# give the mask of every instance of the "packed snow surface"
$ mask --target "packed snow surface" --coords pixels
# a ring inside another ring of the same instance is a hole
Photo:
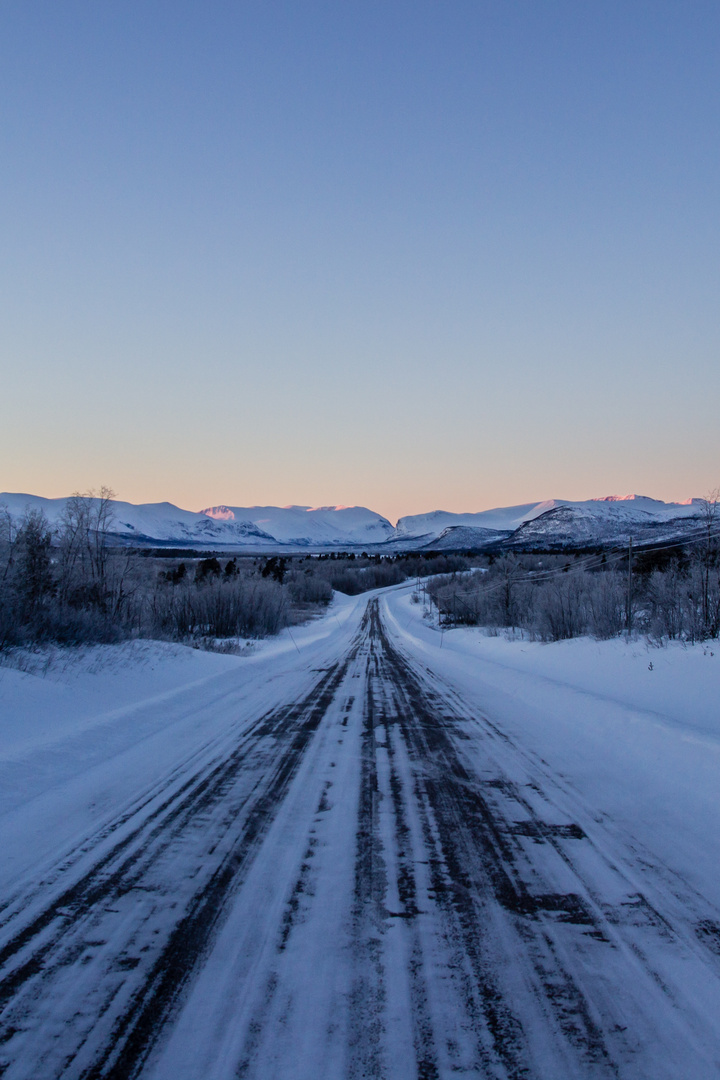
[[[715,1080],[720,1073],[720,709],[720,656],[713,646],[651,648],[641,641],[541,644],[460,629],[442,632],[406,586],[354,598],[336,597],[324,618],[231,656],[148,642],[20,657],[26,671],[0,666],[0,825],[0,1067],[4,1080],[128,1076],[169,1080],[473,1077],[555,1080]]]

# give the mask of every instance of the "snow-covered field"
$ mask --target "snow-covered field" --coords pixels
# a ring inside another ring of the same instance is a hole
[[[56,654],[44,672],[42,657],[29,657],[26,672],[0,666],[0,1024],[3,1079],[106,1077],[203,1078],[508,1077],[709,1080],[720,1075],[720,655],[713,646],[651,648],[642,642],[577,640],[547,645],[431,626],[406,586],[368,596],[337,598],[324,618],[234,656],[148,642]]]

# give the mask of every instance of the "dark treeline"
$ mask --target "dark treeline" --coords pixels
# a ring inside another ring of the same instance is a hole
[[[104,537],[112,518],[112,492],[103,488],[98,494],[75,495],[68,501],[59,526],[52,531],[42,511],[30,511],[17,523],[4,508],[0,508],[0,647],[46,641],[64,643],[114,641],[124,636],[137,621],[137,584],[131,572],[131,557],[111,552]]]
[[[463,557],[438,555],[385,557],[371,555],[291,556],[252,557],[162,553],[146,553],[109,547],[106,535],[112,530],[113,492],[106,488],[70,498],[58,525],[52,528],[41,511],[30,511],[18,522],[0,507],[0,649],[49,642],[68,644],[112,642],[135,636],[153,637],[211,645],[215,639],[264,637],[312,616],[329,603],[334,589],[351,595],[400,582],[411,576],[454,572],[470,565]]]
[[[356,595],[368,590],[399,584],[411,578],[462,571],[473,565],[473,560],[461,555],[428,552],[391,555],[359,555],[342,553],[320,556],[312,561],[317,563],[316,573],[325,577],[333,589],[348,595]]]
[[[274,633],[297,617],[299,606],[329,602],[332,590],[325,583],[313,592],[288,573],[283,582],[263,572],[254,560],[225,559],[222,566],[217,558],[180,560],[170,557],[151,557],[108,546],[107,535],[112,523],[112,492],[103,488],[99,493],[72,496],[57,527],[51,528],[42,512],[30,511],[18,522],[0,509],[0,649],[47,642],[66,644],[112,642],[135,636],[201,642],[220,637],[259,637]]]
[[[495,630],[506,628],[520,629],[541,640],[554,641],[589,634],[603,640],[629,631],[646,635],[656,640],[681,640],[693,642],[717,637],[720,632],[720,564],[716,535],[708,533],[707,541],[687,548],[673,548],[629,554],[609,553],[592,556],[504,555],[491,560],[484,571],[468,575],[442,575],[431,580],[426,587],[444,625],[480,625]]]

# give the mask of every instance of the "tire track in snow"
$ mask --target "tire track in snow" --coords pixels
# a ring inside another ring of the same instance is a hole
[[[382,652],[382,675],[393,691],[391,711],[397,739],[405,745],[414,775],[414,803],[420,819],[430,870],[432,901],[442,909],[445,939],[463,958],[466,1012],[477,1035],[478,1067],[496,1076],[523,1077],[534,1066],[524,1024],[533,1010],[541,1009],[550,1027],[553,1015],[566,1040],[590,1067],[601,1065],[606,1076],[615,1074],[602,1035],[583,993],[557,955],[527,964],[535,936],[526,932],[522,947],[503,926],[505,941],[512,950],[503,963],[521,967],[526,990],[525,1001],[515,1000],[498,977],[503,962],[491,937],[498,932],[498,910],[530,919],[542,910],[556,909],[562,917],[586,923],[586,911],[576,894],[560,895],[531,892],[517,871],[515,854],[509,841],[511,823],[497,817],[482,796],[476,779],[461,761],[450,733],[453,716],[448,720],[448,703],[431,695],[390,642],[377,612],[373,610],[374,633]],[[565,1067],[569,1047],[555,1047],[556,1067]]]
[[[343,675],[346,661],[327,670],[302,701],[262,716],[229,756],[183,781],[170,797],[148,811],[146,806],[139,807],[140,820],[84,874],[6,942],[0,956],[0,1002],[7,1006],[0,1018],[0,1065],[3,1075],[37,1077],[50,1067],[54,1076],[127,1078],[136,1075],[213,933],[229,893],[236,887],[246,864],[251,859]],[[33,1020],[43,1012],[43,1002],[57,998],[57,986],[83,962],[93,968],[93,980],[85,967],[86,1002],[93,1000],[87,1017],[82,1008],[52,1024],[45,1040]],[[177,860],[177,848],[189,842],[191,858],[181,881],[158,882],[158,865]],[[134,918],[126,919],[119,936],[106,926],[126,897],[133,897]],[[144,893],[155,902],[148,913],[135,898]]]
[[[582,826],[571,819],[556,825],[541,816],[554,804],[542,788],[556,784],[547,766],[522,787],[505,773],[501,761],[522,772],[528,760],[497,727],[482,717],[475,720],[464,702],[431,671],[423,672],[393,646],[377,613],[374,632],[381,643],[383,679],[394,687],[396,744],[408,751],[416,787],[412,804],[420,817],[432,868],[433,894],[446,916],[445,936],[460,939],[459,961],[471,960],[473,988],[467,1002],[480,1032],[484,1023],[492,1035],[495,1061],[477,1061],[478,1074],[544,1077],[675,1077],[692,1060],[694,1077],[719,1075],[716,1013],[700,1008],[702,991],[689,998],[683,991],[700,986],[718,1003],[718,976],[641,893],[627,889],[632,876],[622,868],[623,850],[613,850],[611,860],[589,841]],[[682,972],[686,986],[665,977]],[[444,1068],[455,1073],[457,1066],[448,1060]],[[464,754],[464,745],[474,748],[472,758]]]

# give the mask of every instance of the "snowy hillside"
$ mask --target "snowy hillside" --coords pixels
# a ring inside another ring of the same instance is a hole
[[[697,530],[699,507],[696,501],[685,504],[668,504],[639,495],[623,499],[611,498],[571,503],[556,502],[550,509],[525,521],[508,543],[513,546],[532,544],[562,546],[626,542],[631,536],[636,543],[663,541],[681,537]]]
[[[451,551],[465,551],[476,550],[505,541],[514,534],[504,531],[458,525],[445,528],[438,537],[429,539],[423,546],[432,550]]]
[[[457,514],[439,511],[402,518],[397,522],[397,535],[405,541],[414,540],[421,546],[434,546],[442,548],[472,548],[504,540],[510,547],[536,543],[563,546],[624,542],[631,534],[638,542],[681,536],[697,528],[700,508],[698,499],[682,503],[667,503],[643,496],[632,495],[623,497],[613,496],[577,502],[555,499],[512,507],[494,509],[472,514]]]
[[[666,520],[678,517],[692,516],[698,513],[698,500],[691,500],[686,503],[667,503],[642,496],[633,495],[624,497],[612,496],[578,502],[553,499],[532,503],[465,514],[440,511],[400,518],[397,524],[397,534],[401,537],[439,536],[445,529],[459,526],[511,533],[525,524],[560,507],[571,507],[587,511],[588,515],[598,522],[620,523],[629,521]]]
[[[456,513],[441,511],[403,517],[397,522],[397,535],[401,538],[419,538],[424,536],[428,539],[437,537],[447,529],[455,527],[479,528],[508,533],[514,532],[525,521],[554,505],[554,500],[546,503],[532,503],[506,508],[493,509],[474,513]]]

